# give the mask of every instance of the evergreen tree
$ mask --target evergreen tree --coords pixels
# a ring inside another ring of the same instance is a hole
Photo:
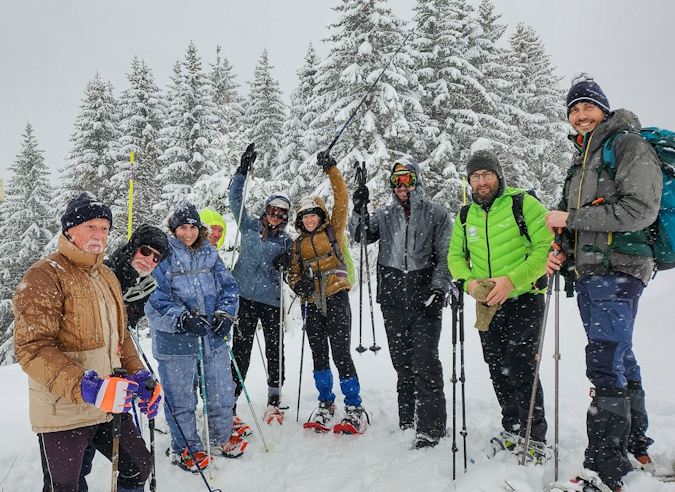
[[[160,133],[164,151],[160,159],[164,166],[159,177],[162,188],[162,198],[155,211],[165,215],[183,198],[188,198],[195,182],[209,176],[218,170],[215,162],[218,145],[222,136],[219,130],[220,122],[218,115],[218,109],[214,101],[214,92],[210,81],[202,69],[201,59],[198,55],[196,47],[192,41],[188,47],[184,62],[175,64],[169,95],[169,117],[164,128]]]
[[[255,68],[253,79],[250,83],[250,91],[245,105],[246,111],[245,117],[248,134],[248,140],[255,143],[258,154],[256,164],[255,175],[265,179],[272,179],[272,169],[277,167],[282,135],[282,128],[287,116],[285,106],[282,100],[282,94],[277,80],[272,77],[271,71],[274,67],[269,62],[267,51],[264,50]]]
[[[521,74],[512,96],[513,104],[519,111],[516,117],[521,136],[518,146],[522,151],[523,166],[524,172],[517,183],[520,187],[534,189],[543,203],[549,207],[556,205],[560,196],[560,189],[569,160],[569,154],[559,150],[566,147],[567,128],[563,102],[566,95],[559,85],[561,78],[553,74],[554,69],[541,41],[533,28],[520,23],[509,40],[513,53],[513,65]]]
[[[21,150],[14,163],[9,169],[13,173],[6,190],[6,197],[0,204],[0,346],[12,335],[9,325],[12,321],[11,300],[20,281],[30,266],[43,256],[45,247],[55,232],[49,214],[49,204],[51,190],[48,179],[48,169],[44,162],[43,151],[39,149],[37,140],[34,135],[32,126],[28,123],[24,134]],[[3,357],[0,353],[0,365]]]
[[[76,196],[85,191],[89,191],[107,204],[112,204],[125,192],[113,187],[112,178],[117,172],[117,164],[121,159],[120,132],[118,126],[120,118],[119,106],[113,95],[113,86],[108,82],[103,82],[98,72],[92,81],[87,84],[83,101],[75,123],[75,131],[71,138],[73,146],[67,160],[67,164],[60,174],[61,185],[56,203],[59,210],[64,210],[67,203]]]
[[[117,172],[112,179],[112,184],[120,190],[127,190],[129,186],[130,172],[130,153],[134,151],[134,170],[133,222],[136,226],[142,223],[156,224],[162,221],[153,211],[153,206],[159,202],[156,178],[160,173],[161,165],[160,161],[161,151],[158,138],[167,116],[166,102],[154,79],[152,72],[143,60],[133,57],[131,71],[127,76],[131,86],[123,91],[120,98],[121,120],[119,126],[122,136],[120,137],[122,161],[118,162]],[[116,216],[119,232],[125,232],[128,218],[128,196],[124,196],[111,205]]]

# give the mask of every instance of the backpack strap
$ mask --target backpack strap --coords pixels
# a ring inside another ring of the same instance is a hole
[[[525,192],[512,196],[512,211],[517,224],[519,229],[520,235],[524,236],[531,244],[531,239],[528,233],[527,226],[525,220],[523,209],[523,205]]]
[[[602,161],[602,166],[598,166],[598,180],[603,170],[607,173],[611,180],[614,180],[616,175],[616,166],[617,168],[615,153],[614,149],[619,137],[630,132],[627,130],[620,130],[609,135],[603,144]]]
[[[460,224],[462,225],[464,234],[463,246],[463,250],[465,254],[465,258],[468,262],[470,256],[468,248],[467,231],[466,226],[468,215],[469,210],[471,205],[469,204],[462,206],[459,214],[460,220]]]
[[[337,239],[334,230],[329,223],[325,229],[325,230],[336,256],[341,265],[345,265],[346,264],[341,250],[337,242]]]

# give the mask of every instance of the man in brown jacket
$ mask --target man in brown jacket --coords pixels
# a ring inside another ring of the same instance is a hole
[[[150,455],[127,412],[130,407],[129,400],[136,391],[141,398],[141,409],[150,415],[155,409],[161,389],[151,392],[144,387],[147,375],[126,329],[126,315],[119,283],[110,269],[102,264],[112,217],[111,209],[87,192],[69,202],[61,221],[63,231],[58,241],[57,252],[34,264],[28,271],[17,289],[14,299],[14,342],[17,361],[29,377],[29,411],[32,428],[38,435],[46,483],[55,492],[77,492],[80,469],[85,448],[91,443],[110,460],[113,452],[112,413],[122,413],[120,442],[118,488],[120,492],[141,491],[151,469]],[[129,379],[109,376],[115,368],[124,368]]]

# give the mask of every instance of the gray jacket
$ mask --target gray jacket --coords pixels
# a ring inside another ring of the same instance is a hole
[[[559,209],[570,212],[567,222],[569,232],[564,243],[565,253],[573,259],[578,276],[601,275],[614,271],[628,274],[640,279],[646,285],[653,271],[654,261],[651,257],[619,253],[616,249],[607,249],[616,232],[638,231],[653,223],[658,213],[662,188],[662,178],[659,161],[653,148],[641,137],[632,133],[621,135],[615,143],[616,175],[613,181],[605,171],[598,172],[598,168],[602,169],[603,145],[607,138],[618,131],[627,130],[637,132],[642,128],[638,119],[631,111],[620,109],[615,111],[590,134],[586,135],[582,146],[575,142],[578,152],[573,159],[563,191],[563,196]],[[602,252],[608,252],[609,267]]]
[[[452,222],[447,212],[441,207],[425,199],[423,183],[421,179],[418,163],[411,159],[397,160],[417,175],[416,191],[410,193],[410,218],[406,219],[404,207],[394,193],[390,204],[377,210],[366,218],[367,240],[368,244],[380,240],[378,259],[378,284],[377,299],[380,304],[401,306],[418,305],[428,299],[430,293],[436,290],[448,292],[450,288],[451,276],[447,266],[447,256],[452,227]],[[360,232],[361,216],[354,210],[349,226],[352,237],[360,241]]]

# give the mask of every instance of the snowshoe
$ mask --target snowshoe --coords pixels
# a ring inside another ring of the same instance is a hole
[[[553,449],[549,447],[543,442],[535,441],[530,439],[528,443],[528,448],[526,452],[526,456],[525,463],[533,463],[539,465],[545,464],[550,459],[553,457]],[[523,439],[521,444],[518,448],[517,455],[520,461],[522,457],[524,444],[525,444]]]
[[[345,406],[346,415],[339,424],[335,425],[334,430],[333,428],[334,433],[343,434],[363,434],[369,424],[369,416],[363,407],[359,405],[355,406]]]
[[[436,446],[441,439],[422,433],[417,432],[414,447],[415,449],[419,449],[432,448]]]
[[[167,448],[166,455],[171,458],[171,463],[186,471],[194,473],[198,473],[198,469],[188,450],[187,446],[180,455],[171,452],[171,448]],[[207,469],[209,464],[208,461],[208,454],[202,451],[192,451],[199,467],[202,471]]]
[[[576,477],[568,482],[556,482],[546,487],[545,492],[566,492],[570,491],[591,492],[615,492],[606,485],[602,481],[596,472],[585,469]],[[616,490],[621,490],[620,488]]]
[[[233,433],[237,434],[241,437],[245,437],[251,435],[252,433],[250,426],[244,423],[236,414],[233,418]]]
[[[284,417],[284,413],[280,409],[278,406],[268,406],[263,418],[265,422],[269,425],[276,423],[282,425]]]
[[[229,441],[219,447],[223,455],[224,456],[230,458],[237,458],[241,456],[244,452],[248,445],[248,441],[244,439],[236,433],[233,433]]]
[[[663,482],[675,482],[675,474],[674,472],[652,461],[648,455],[645,455],[631,459],[631,463],[636,471],[644,472],[654,477]]]
[[[334,402],[320,402],[318,407],[312,412],[308,421],[303,424],[303,428],[308,429],[313,429],[318,433],[322,433],[329,432],[331,428],[330,425],[334,412]]]
[[[505,430],[500,432],[500,436],[490,439],[490,448],[488,449],[487,456],[490,459],[494,457],[498,452],[507,451],[515,453],[518,451],[518,446],[521,442],[522,438],[518,435]]]

